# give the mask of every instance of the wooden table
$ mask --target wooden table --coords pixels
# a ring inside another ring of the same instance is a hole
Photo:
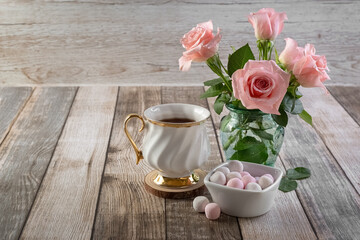
[[[360,87],[328,87],[332,95],[323,95],[322,91],[304,90],[304,105],[313,116],[314,129],[293,116],[290,120],[277,166],[283,169],[298,166],[311,168],[312,178],[301,181],[297,190],[286,194],[279,192],[274,208],[265,215],[255,218],[236,218],[222,214],[218,221],[208,221],[203,214],[194,213],[191,199],[175,200],[158,198],[146,192],[143,185],[144,176],[152,169],[144,162],[135,166],[135,155],[122,129],[125,116],[131,112],[142,113],[147,107],[161,103],[180,102],[196,104],[212,109],[212,103],[198,98],[204,89],[200,87],[40,87],[32,88],[20,87],[0,88],[0,239],[109,239],[292,239],[360,239],[360,166],[358,162],[360,154]],[[203,169],[209,170],[224,160],[219,149],[218,135],[219,117],[213,112],[206,125],[211,142],[212,154]],[[137,142],[141,142],[143,135],[135,133],[139,126],[135,120],[128,123]]]

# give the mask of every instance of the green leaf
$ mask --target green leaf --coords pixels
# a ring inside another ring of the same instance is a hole
[[[255,60],[255,58],[253,54],[249,45],[247,44],[237,50],[230,56],[229,55],[228,68],[228,73],[230,77],[231,77],[234,72],[239,69],[242,69],[248,60]]]
[[[265,145],[257,145],[255,146],[241,151],[237,151],[231,156],[230,160],[238,160],[248,162],[256,163],[261,164],[265,163],[268,157],[268,154]]]
[[[238,141],[234,148],[237,151],[232,155],[230,159],[233,160],[239,160],[249,162],[259,163],[259,164],[263,163],[267,160],[268,156],[266,145],[262,142],[258,141],[253,137],[248,136]]]
[[[297,182],[293,180],[288,179],[287,177],[283,177],[281,180],[279,187],[279,191],[280,190],[284,192],[289,192],[295,190],[297,187]]]
[[[282,102],[285,111],[290,113],[293,114],[300,114],[303,110],[304,109],[301,101],[297,98],[288,93],[286,93]]]
[[[220,83],[224,83],[223,82],[222,78],[218,78],[210,80],[204,82],[204,86],[212,86],[216,85]]]
[[[286,172],[286,177],[287,177],[291,180],[300,180],[308,178],[311,176],[311,173],[309,169],[302,167],[298,167],[293,169],[288,169]]]
[[[273,140],[273,135],[269,134],[270,133],[265,132],[265,130],[258,129],[252,128],[249,129],[256,135],[263,139],[269,140]]]
[[[312,126],[312,119],[311,115],[304,110],[298,115],[303,119],[303,120]]]
[[[286,127],[286,126],[288,122],[288,117],[285,111],[280,107],[279,111],[281,115],[278,115],[272,114],[272,118],[273,118],[275,122],[284,127]]]
[[[226,90],[225,86],[221,83],[213,86],[212,86],[205,91],[200,97],[200,98],[204,98],[213,97],[220,95],[222,92]]]
[[[230,101],[230,97],[229,94],[224,93],[220,95],[219,95],[215,101],[214,105],[214,109],[217,114],[220,115],[223,109],[224,105],[228,103]]]
[[[247,149],[255,145],[258,145],[263,143],[259,141],[256,138],[248,136],[246,136],[238,141],[234,148],[236,150],[242,150]]]

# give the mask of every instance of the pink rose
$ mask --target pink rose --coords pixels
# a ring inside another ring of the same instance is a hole
[[[257,11],[259,12],[254,13],[250,13],[249,17],[248,15],[248,20],[252,25],[255,31],[255,35],[258,40],[274,40],[281,32],[283,28],[284,24],[284,20],[287,20],[287,16],[286,13],[279,13],[275,12],[275,10],[271,8],[264,8]]]
[[[282,70],[273,60],[267,61],[257,61],[249,60],[245,65],[243,69],[240,69],[233,73],[232,78],[232,84],[235,97],[241,100],[242,104],[248,109],[260,109],[262,112],[280,115],[278,110],[283,98],[285,95],[289,86],[290,74]]]
[[[219,28],[216,36],[214,36],[213,31],[213,25],[211,19],[207,22],[199,24],[190,31],[184,35],[181,41],[182,45],[186,50],[183,55],[179,60],[179,69],[182,71],[187,71],[190,69],[192,61],[199,62],[205,61],[209,58],[215,55],[218,49],[218,45],[221,39],[220,30]]]
[[[285,38],[286,44],[285,48],[279,57],[280,62],[284,64],[287,69],[293,73],[297,80],[300,85],[304,87],[321,87],[327,92],[323,82],[330,78],[326,71],[330,71],[327,66],[327,62],[325,56],[315,55],[316,51],[313,45],[307,43],[304,48],[298,46],[295,40],[289,38]]]

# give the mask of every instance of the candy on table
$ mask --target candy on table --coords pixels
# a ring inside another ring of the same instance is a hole
[[[243,171],[241,172],[240,173],[243,178],[245,175],[250,175],[250,173],[246,171]]]
[[[240,161],[234,160],[230,161],[229,160],[228,167],[229,168],[231,172],[236,172],[234,171],[241,172],[243,171],[243,165]]]
[[[252,182],[256,183],[256,179],[250,175],[246,175],[242,177],[242,180],[244,184],[245,189],[247,185],[247,184],[251,182]]]
[[[244,187],[244,183],[238,178],[233,178],[229,180],[226,186],[229,187],[240,189],[243,189]]]
[[[225,167],[221,167],[217,169],[216,170],[216,171],[220,171],[220,172],[224,173],[225,177],[229,172],[230,174],[230,172],[229,168]]]
[[[254,182],[251,182],[247,184],[246,187],[247,190],[261,191],[262,189],[260,185]]]
[[[214,203],[210,203],[206,205],[205,210],[205,214],[207,218],[211,220],[215,220],[219,218],[221,213],[220,206],[219,208],[218,204]]]
[[[234,178],[238,178],[241,179],[242,178],[240,173],[238,172],[231,172],[226,175],[227,183],[230,179]]]
[[[209,201],[207,197],[203,196],[200,196],[196,197],[193,201],[193,207],[195,210],[196,211],[200,213],[201,212],[205,212],[205,208],[208,203],[209,205]]]
[[[223,185],[227,184],[226,183],[226,177],[223,172],[217,171],[210,177],[210,181],[216,183]]]
[[[262,189],[264,189],[268,187],[273,184],[273,179],[267,176],[264,176],[264,175],[260,177],[259,182],[258,182]]]

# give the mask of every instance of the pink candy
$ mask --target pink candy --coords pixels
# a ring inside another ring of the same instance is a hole
[[[248,183],[252,182],[256,183],[256,179],[250,175],[246,175],[242,177],[242,180],[244,184],[244,187],[246,187]]]
[[[250,173],[246,171],[242,171],[244,172],[240,172],[241,176],[244,177],[246,175],[250,175]]]
[[[221,211],[219,206],[217,205],[219,204],[214,203],[210,203],[206,205],[205,210],[205,214],[207,218],[211,220],[215,220],[220,217]]]
[[[234,188],[242,189],[244,188],[244,184],[243,181],[238,178],[233,178],[229,180],[226,186]]]

